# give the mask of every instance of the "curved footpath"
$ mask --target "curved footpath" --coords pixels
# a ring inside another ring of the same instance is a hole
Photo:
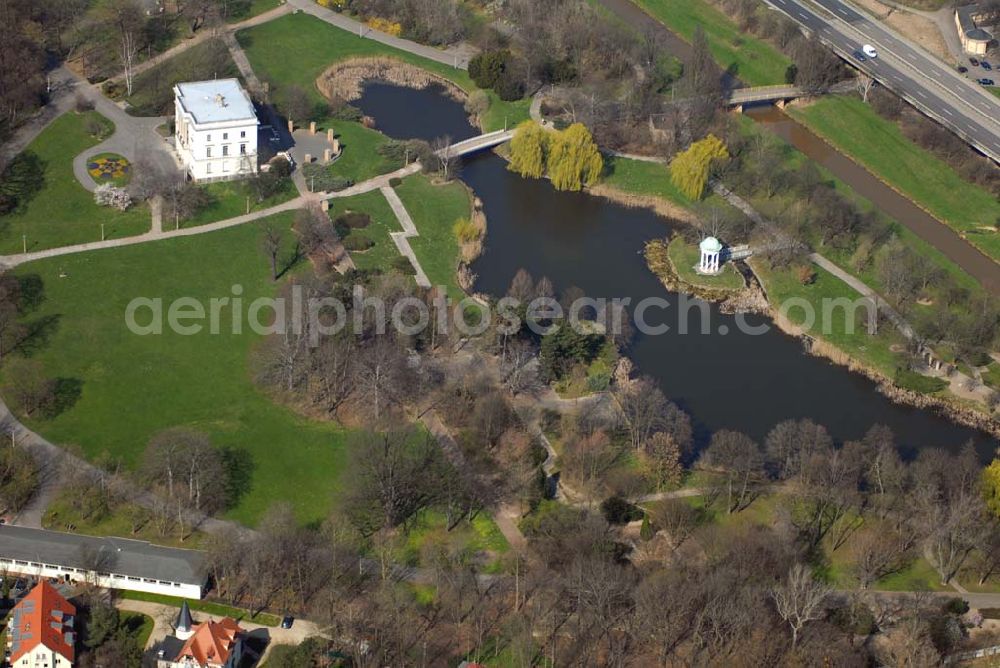
[[[468,62],[478,51],[466,42],[443,50],[377,31],[343,14],[321,6],[313,0],[287,0],[287,4],[296,10],[309,14],[339,28],[360,36],[422,57],[439,63],[462,69],[468,69]]]
[[[54,248],[23,254],[0,256],[0,268],[9,269],[28,262],[41,259],[111,248],[116,248],[172,238],[198,235],[249,223],[283,212],[296,210],[312,202],[349,197],[379,189],[388,186],[391,179],[405,177],[418,172],[421,168],[418,162],[391,173],[374,178],[341,191],[329,193],[317,193],[298,197],[278,205],[233,218],[198,226],[165,231],[150,230],[147,234]]]
[[[70,78],[74,83],[74,105],[76,96],[89,100],[96,111],[113,123],[115,128],[111,136],[95,146],[88,148],[73,159],[73,174],[84,188],[93,192],[97,185],[86,167],[90,157],[103,153],[114,153],[122,155],[134,165],[140,159],[152,163],[163,171],[180,169],[180,165],[162,137],[156,132],[156,128],[168,121],[169,117],[138,117],[127,114],[124,109],[107,98],[93,85],[64,66],[57,68],[62,76]]]

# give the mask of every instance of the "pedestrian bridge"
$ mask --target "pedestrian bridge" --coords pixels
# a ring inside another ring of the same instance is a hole
[[[444,148],[437,151],[438,155],[443,158],[459,158],[483,150],[489,149],[509,141],[514,136],[514,130],[499,130],[461,141]]]

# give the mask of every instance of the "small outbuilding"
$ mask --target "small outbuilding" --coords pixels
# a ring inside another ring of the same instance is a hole
[[[711,275],[718,274],[721,270],[721,257],[723,246],[721,242],[716,238],[711,235],[702,240],[699,246],[700,250],[700,261],[697,269],[698,273]]]

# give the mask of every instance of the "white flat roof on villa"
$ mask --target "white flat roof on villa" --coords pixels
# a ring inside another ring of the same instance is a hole
[[[236,78],[227,79],[179,83],[175,88],[179,100],[183,108],[193,116],[196,123],[203,124],[231,121],[256,120],[256,114],[251,100]]]

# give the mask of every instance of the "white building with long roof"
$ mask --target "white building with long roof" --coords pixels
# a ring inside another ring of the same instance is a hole
[[[211,181],[243,178],[258,171],[258,120],[252,100],[236,78],[182,83],[175,85],[175,147],[186,170],[194,181]]]

